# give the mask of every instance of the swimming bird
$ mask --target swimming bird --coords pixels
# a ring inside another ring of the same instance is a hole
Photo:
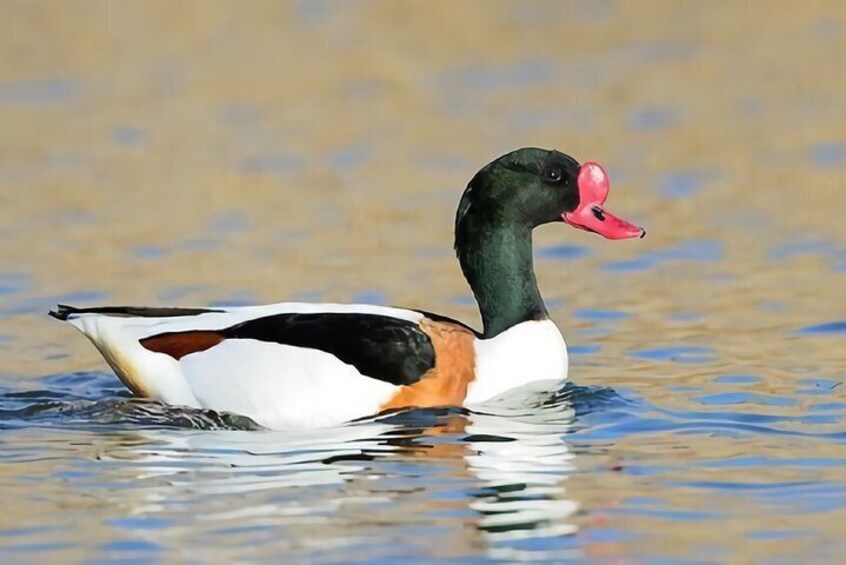
[[[609,177],[596,162],[578,163],[574,158],[554,150],[522,148],[495,159],[474,175],[460,199],[455,220],[455,252],[479,307],[484,328],[480,332],[461,322],[421,310],[369,305],[320,304],[288,302],[269,305],[213,308],[108,307],[77,308],[60,304],[50,315],[75,326],[90,339],[119,378],[135,395],[178,405],[241,414],[268,428],[331,426],[398,408],[480,404],[529,383],[565,381],[568,371],[567,345],[543,303],[533,269],[532,230],[540,225],[556,221],[612,239],[643,237],[646,231],[607,212],[603,207],[609,191]]]

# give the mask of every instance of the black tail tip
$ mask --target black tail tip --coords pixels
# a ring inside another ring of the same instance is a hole
[[[77,309],[71,306],[64,305],[58,304],[56,310],[48,311],[48,315],[59,320],[66,321],[71,314],[77,311]]]

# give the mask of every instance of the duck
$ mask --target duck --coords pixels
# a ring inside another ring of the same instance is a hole
[[[377,305],[286,302],[260,306],[210,307],[59,306],[48,315],[71,324],[90,340],[120,380],[136,396],[169,404],[243,415],[266,428],[281,429],[335,426],[397,409],[483,405],[525,385],[558,385],[568,378],[568,355],[565,341],[543,302],[533,268],[532,231],[539,226],[556,221],[613,240],[645,237],[645,230],[608,212],[604,206],[611,186],[606,171],[597,162],[581,162],[557,150],[528,147],[512,151],[487,164],[472,177],[459,201],[454,224],[454,247],[462,272],[473,293],[481,315],[482,331],[449,317],[422,310]]]

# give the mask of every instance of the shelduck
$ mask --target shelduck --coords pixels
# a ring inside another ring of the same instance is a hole
[[[539,381],[561,382],[567,378],[568,356],[564,339],[548,313],[537,286],[532,259],[532,228],[557,221],[613,239],[643,237],[646,231],[607,212],[602,206],[609,193],[609,178],[599,163],[581,163],[561,152],[527,147],[502,156],[481,169],[470,181],[460,200],[455,219],[455,248],[462,270],[478,302],[484,327],[481,332],[450,318],[418,310],[368,305],[317,304],[288,302],[261,306],[210,308],[106,307],[82,308],[60,305],[50,315],[73,325],[91,340],[120,379],[134,394],[172,404],[241,414],[270,429],[335,425],[395,408],[480,404],[514,388]]]

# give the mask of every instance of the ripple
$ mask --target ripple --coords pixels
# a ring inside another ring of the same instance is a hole
[[[481,108],[478,103],[479,97],[497,91],[506,91],[513,88],[541,85],[554,81],[556,77],[556,65],[550,60],[533,58],[508,64],[488,66],[482,65],[473,65],[439,71],[433,74],[429,82],[442,110],[450,115],[477,113]]]
[[[220,246],[221,243],[219,239],[213,238],[192,238],[186,239],[179,243],[178,247],[186,251],[195,252],[209,252],[217,250]]]
[[[830,379],[820,378],[813,378],[809,379],[801,379],[796,382],[804,387],[796,390],[796,394],[809,395],[822,395],[829,394],[842,385],[842,382]]]
[[[571,345],[567,347],[568,353],[572,356],[585,356],[594,354],[600,352],[600,346],[597,344],[592,344],[588,345]]]
[[[655,131],[665,129],[671,127],[676,121],[675,117],[667,108],[648,106],[634,110],[629,116],[628,121],[629,127],[636,131]]]
[[[769,406],[795,406],[798,402],[796,399],[771,395],[741,392],[729,392],[704,395],[692,399],[704,405],[726,405],[753,404]]]
[[[334,170],[348,171],[361,166],[370,160],[373,155],[373,151],[369,145],[359,144],[353,144],[341,148],[331,153],[328,157],[330,167]]]
[[[232,103],[221,106],[218,111],[218,118],[220,122],[224,124],[244,127],[256,125],[264,116],[264,111],[256,105],[243,103],[237,104]]]
[[[575,311],[576,318],[594,321],[617,321],[631,317],[631,314],[622,311],[612,310],[584,309]]]
[[[32,284],[31,276],[27,274],[14,272],[0,272],[0,296],[5,295],[17,294],[30,288]]]
[[[215,215],[212,219],[210,227],[210,231],[215,235],[222,235],[243,232],[247,230],[251,227],[252,223],[251,219],[244,213],[239,211],[230,211],[221,213]]]
[[[120,126],[112,129],[112,139],[115,144],[125,147],[136,147],[141,146],[147,143],[149,139],[149,132],[141,128],[129,126]]]
[[[157,299],[167,303],[182,300],[188,297],[199,293],[208,289],[210,287],[203,285],[182,285],[165,288],[157,294]]]
[[[471,295],[467,294],[468,295],[458,295],[454,296],[449,299],[449,303],[453,305],[462,306],[476,306],[475,298]]]
[[[816,167],[823,168],[836,168],[846,164],[846,142],[831,142],[827,143],[822,143],[815,145],[811,148],[811,161]]]
[[[726,374],[717,376],[713,380],[713,382],[719,384],[754,384],[762,381],[761,377],[755,375],[737,374]]]
[[[707,363],[713,361],[714,349],[700,346],[673,346],[668,347],[634,351],[629,352],[629,356],[640,359],[659,361],[670,361],[678,363]]]
[[[516,86],[526,86],[546,83],[554,78],[555,65],[549,60],[531,59],[508,65],[492,66],[473,66],[439,72],[437,79],[438,84],[449,90],[462,89],[486,91],[509,88]]]
[[[807,240],[805,241],[790,241],[773,247],[768,251],[766,256],[768,260],[779,261],[783,261],[798,256],[809,254],[817,254],[823,256],[827,256],[836,252],[837,248],[829,242],[817,240]]]
[[[813,335],[820,334],[839,334],[846,333],[846,320],[838,321],[803,327],[800,332]]]
[[[99,545],[99,549],[108,552],[118,552],[122,554],[128,553],[132,554],[141,553],[142,555],[148,553],[157,553],[165,550],[167,548],[164,545],[140,539],[119,539]]]
[[[540,259],[569,260],[584,258],[591,254],[590,249],[584,246],[576,245],[565,245],[558,245],[541,247],[536,251],[535,256]]]
[[[716,240],[689,240],[664,249],[648,252],[633,260],[609,262],[604,265],[604,269],[614,271],[642,271],[649,270],[665,263],[681,261],[696,262],[715,262],[724,258],[724,243]]]
[[[135,258],[143,260],[151,260],[163,258],[168,254],[168,251],[161,247],[150,245],[139,245],[141,246],[136,246],[131,249],[131,255]]]
[[[691,196],[702,189],[706,185],[715,181],[719,177],[714,171],[693,169],[689,170],[680,170],[667,173],[659,183],[659,188],[662,194],[669,198],[686,198]]]
[[[77,81],[63,77],[54,77],[40,80],[12,82],[0,82],[0,105],[50,105],[66,103],[75,97],[80,89]]]
[[[170,527],[174,522],[168,519],[149,517],[127,517],[109,520],[107,523],[117,527],[129,530],[137,530],[160,529]]]
[[[390,299],[387,293],[381,290],[372,289],[370,290],[364,290],[354,293],[350,298],[350,303],[362,304],[387,305],[390,303]]]
[[[41,380],[46,388],[26,391],[6,391],[0,394],[0,427],[25,427],[33,425],[67,425],[78,426],[125,425],[141,427],[170,427],[200,429],[261,429],[258,425],[244,417],[166,405],[158,402],[132,398],[117,378],[109,373],[91,372],[52,375]]]
[[[758,467],[765,468],[776,466],[801,467],[836,467],[846,464],[846,459],[840,458],[803,458],[752,456],[739,456],[706,462],[703,466],[711,468],[754,468]]]
[[[597,515],[591,508],[577,521],[583,507],[564,486],[569,476],[581,472],[585,478],[607,472],[607,456],[617,459],[618,441],[685,449],[692,433],[702,437],[693,444],[713,438],[804,437],[846,443],[846,434],[827,434],[803,417],[729,412],[676,411],[657,406],[630,391],[568,383],[558,390],[536,390],[515,404],[489,404],[472,410],[458,407],[400,410],[333,428],[313,430],[267,431],[244,418],[127,398],[115,376],[101,372],[56,374],[43,378],[39,390],[0,393],[0,427],[17,434],[50,427],[50,446],[3,453],[4,461],[34,463],[52,455],[57,445],[68,445],[67,433],[86,429],[96,433],[97,466],[79,458],[52,471],[52,476],[96,496],[107,493],[112,502],[132,504],[136,514],[110,520],[109,525],[124,532],[109,542],[117,553],[133,553],[136,538],[158,540],[157,531],[170,532],[188,504],[203,530],[257,540],[303,523],[375,528],[384,535],[387,527],[402,527],[390,510],[401,499],[404,510],[414,509],[413,535],[459,521],[472,526],[498,554],[558,558],[590,537],[594,539],[631,539],[631,532],[589,525]],[[707,480],[695,475],[681,483],[675,477],[688,471],[687,463],[661,457],[643,461],[627,459],[614,463],[614,477],[719,492],[797,500],[815,511],[839,507],[822,495],[838,485],[828,484],[816,490],[812,481]],[[633,497],[602,514],[622,514],[654,520],[701,522],[720,519],[722,511],[715,506],[679,507],[657,497]],[[750,468],[836,469],[844,463],[837,457],[770,457],[754,454],[703,462],[705,467],[725,470]],[[805,385],[835,386],[835,382],[806,378]],[[425,506],[406,506],[421,496]],[[156,548],[137,546],[139,554]],[[345,486],[356,484],[353,496]]]
[[[225,297],[218,298],[209,302],[208,307],[230,307],[251,306],[259,303],[258,299],[254,291],[241,289],[243,290],[233,290]]]
[[[107,300],[110,294],[104,291],[85,291],[83,292],[69,293],[58,295],[52,295],[29,298],[16,301],[14,304],[3,309],[2,312],[8,315],[15,315],[28,314],[43,315],[49,310],[54,308],[57,304],[88,305],[101,303]]]

